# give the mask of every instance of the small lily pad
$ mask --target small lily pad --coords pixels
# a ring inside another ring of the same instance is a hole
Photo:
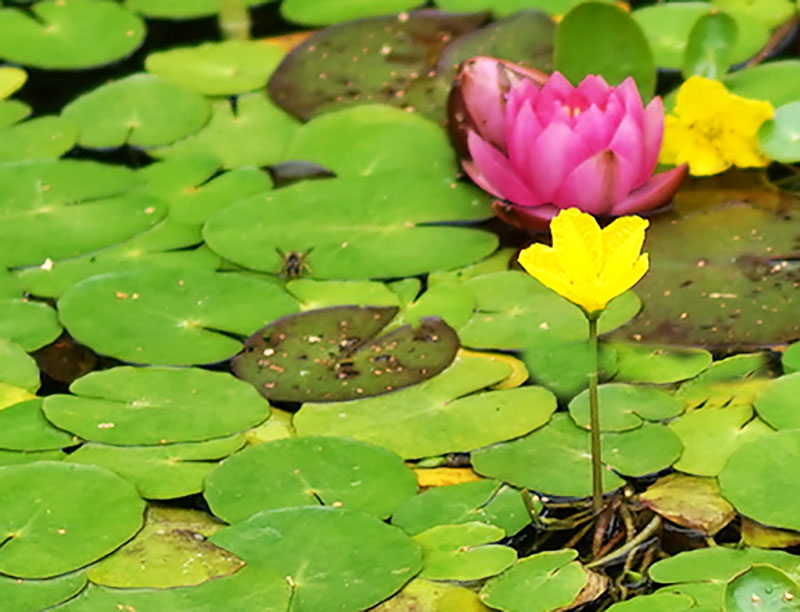
[[[420,577],[432,580],[453,580],[464,581],[481,579],[497,575],[515,562],[517,557],[516,550],[507,546],[492,544],[504,538],[505,533],[501,528],[479,522],[469,522],[464,524],[435,526],[415,536],[414,540],[422,547],[423,559],[423,568]]]
[[[125,0],[125,6],[131,10],[142,14],[149,18],[182,20],[187,19],[212,16],[218,14],[223,0]],[[244,4],[249,7],[268,3],[275,0],[243,0]]]
[[[361,0],[357,2],[340,2],[336,0],[285,0],[281,5],[281,14],[287,20],[307,26],[317,26],[328,25],[350,20],[396,13],[414,8],[420,5],[419,0]]]
[[[775,108],[797,101],[800,96],[800,82],[794,76],[800,65],[800,61],[795,59],[788,59],[768,62],[742,70],[730,73],[721,80],[733,93],[747,98],[770,101]]]
[[[145,24],[141,19],[116,2],[101,0],[46,0],[33,4],[30,13],[18,8],[7,7],[0,9],[0,56],[5,60],[44,69],[70,70],[107,64],[124,58],[140,46],[145,36]]]
[[[800,568],[800,561],[797,556],[781,551],[767,550],[755,548],[732,548],[724,546],[706,548],[686,551],[657,562],[651,566],[648,572],[652,580],[661,583],[686,583],[706,581],[728,582],[755,564],[768,564],[795,575]]]
[[[503,529],[508,536],[514,535],[530,523],[530,517],[520,491],[504,485],[498,480],[484,479],[477,481],[432,488],[405,501],[392,516],[392,523],[402,528],[413,536],[438,525],[460,524],[477,521]]]
[[[800,342],[794,342],[787,347],[781,358],[781,362],[783,367],[784,373],[789,374],[800,371]]]
[[[0,495],[5,501],[1,528],[3,545],[0,549],[0,570],[5,574],[21,578],[47,578],[74,570],[102,557],[130,538],[141,527],[144,505],[131,484],[108,470],[94,466],[82,466],[61,462],[43,461],[29,464],[0,467]]]
[[[398,456],[382,448],[350,440],[328,437],[301,437],[278,440],[249,447],[224,461],[208,475],[204,494],[214,514],[231,523],[240,522],[262,510],[320,504],[366,512],[381,518],[387,518],[399,504],[415,494],[417,487],[414,474]]]
[[[13,94],[25,84],[28,76],[25,70],[17,67],[9,66],[4,66],[0,68],[0,100],[4,100]]]
[[[638,428],[646,421],[661,421],[678,415],[683,412],[682,402],[666,391],[656,388],[618,383],[602,384],[598,388],[600,427],[601,431],[624,431]],[[589,403],[589,394],[588,389],[575,397],[569,404],[569,412],[576,424],[585,429],[590,429]]]
[[[85,587],[87,580],[84,572],[75,572],[43,580],[22,580],[5,576],[0,577],[0,599],[7,608],[16,612],[40,612],[71,598]]]
[[[419,612],[441,612],[447,609],[460,612],[491,612],[488,608],[481,603],[476,593],[464,587],[454,584],[443,582],[435,582],[418,579],[414,579],[410,582],[396,595],[371,609],[371,612],[408,612],[412,610]]]
[[[31,107],[21,101],[15,100],[0,100],[0,127],[4,128],[15,124],[29,116],[32,111]]]
[[[38,398],[17,403],[0,410],[0,448],[7,450],[26,451],[33,451],[56,450],[79,443],[79,439],[62,430],[53,427],[51,423],[46,420],[42,412],[42,399]]]
[[[738,576],[727,585],[725,598],[726,609],[744,612],[767,610],[773,611],[786,610],[800,610],[800,586],[785,573],[774,567],[767,565],[756,565]]]
[[[108,274],[89,278],[71,287],[58,301],[59,315],[72,336],[97,352],[131,362],[176,365],[217,362],[232,356],[241,349],[240,343],[230,335],[247,336],[268,322],[296,310],[296,302],[278,287],[255,278],[196,269],[175,270],[165,269],[143,269],[134,271]]]
[[[684,594],[664,592],[638,596],[632,598],[621,602],[616,603],[607,608],[608,612],[682,612],[695,608],[695,601],[689,596]]]
[[[161,444],[207,440],[237,433],[265,420],[269,416],[270,405],[249,386],[227,373],[190,368],[139,368],[124,366],[108,370],[92,372],[70,384],[71,395],[54,394],[45,398],[44,411],[48,419],[61,428],[78,434],[84,439],[108,444],[131,445]]]
[[[369,515],[344,509],[324,507],[306,507],[265,511],[223,530],[211,537],[212,542],[236,554],[250,566],[270,569],[284,577],[291,590],[291,608],[297,612],[315,612],[328,609],[364,610],[390,596],[421,570],[421,555],[419,547],[399,529],[392,527]]]
[[[61,334],[62,328],[58,321],[55,310],[47,304],[30,300],[25,298],[17,280],[4,269],[0,267],[0,337],[17,344],[27,351],[33,351],[46,345],[54,340]]]
[[[570,497],[587,497],[592,493],[590,439],[589,433],[575,425],[567,414],[555,414],[549,424],[517,440],[502,443],[478,450],[472,454],[473,468],[484,476],[500,479],[517,486],[550,495]],[[662,425],[646,424],[634,430],[621,433],[607,433],[602,436],[602,458],[607,467],[603,471],[603,491],[611,491],[623,485],[624,481],[614,471],[630,476],[642,476],[668,467],[679,457],[681,447],[677,437]]]
[[[682,383],[676,394],[685,404],[687,409],[697,408],[701,406],[708,408],[716,408],[730,405],[753,404],[755,398],[769,382],[770,370],[770,359],[768,354],[763,352],[739,354],[714,362],[705,370],[695,377]]]
[[[439,269],[449,269],[479,260],[494,251],[498,240],[495,234],[476,229],[443,225],[457,221],[478,221],[488,215],[487,198],[469,185],[457,184],[454,189],[448,181],[424,176],[410,177],[406,173],[396,172],[366,177],[347,177],[317,181],[306,181],[234,203],[210,219],[204,227],[204,236],[209,246],[225,258],[254,270],[275,273],[281,271],[282,261],[278,248],[285,253],[308,253],[303,259],[311,271],[309,275],[318,279],[355,279],[404,277]],[[299,216],[305,221],[301,224],[296,223]]]
[[[797,398],[800,391],[800,373],[794,373],[780,377],[769,382],[755,398],[755,408],[759,416],[774,429],[791,429],[800,427],[800,419],[797,408]]]
[[[146,147],[169,144],[196,132],[207,122],[211,109],[203,97],[175,83],[150,74],[137,73],[101,86],[86,93],[74,100],[64,108],[63,115],[78,127],[78,142],[82,147],[102,149],[128,145]]]
[[[284,161],[287,144],[298,127],[298,122],[277,107],[262,93],[249,93],[237,97],[235,101],[219,100],[212,103],[212,115],[207,125],[197,133],[168,146],[148,149],[148,154],[158,158],[167,158],[195,153],[211,153],[221,159],[224,169],[245,166],[264,166]]]
[[[31,463],[45,461],[60,461],[65,457],[65,453],[59,450],[43,451],[27,452],[0,450],[0,466],[6,466]]]
[[[726,73],[729,66],[733,63],[731,59],[738,37],[739,26],[734,18],[724,12],[718,11],[713,11],[700,17],[693,26],[689,34],[683,61],[682,71],[685,79],[695,75],[710,79],[717,79]]]
[[[0,382],[23,388],[33,393],[37,391],[40,385],[40,373],[36,362],[19,344],[0,337]]]
[[[145,61],[147,71],[181,85],[186,88],[208,96],[226,96],[244,93],[264,87],[268,78],[280,62],[285,54],[283,50],[260,41],[229,40],[222,42],[206,43],[198,46],[173,48],[168,50],[149,54]]]
[[[0,163],[40,159],[56,159],[71,149],[75,145],[77,138],[76,128],[70,120],[56,116],[43,116],[0,129]]]
[[[233,453],[246,443],[242,435],[205,441],[153,446],[114,446],[99,444],[85,444],[66,458],[69,462],[97,465],[110,469],[134,484],[142,497],[149,499],[171,499],[199,493],[203,490],[205,477],[215,468],[215,462]]]
[[[295,416],[294,423],[299,435],[333,435],[357,439],[389,448],[405,458],[415,458],[439,455],[449,452],[464,452],[523,435],[545,424],[556,408],[555,396],[543,388],[529,387],[469,394],[506,378],[510,367],[502,363],[461,354],[441,374],[418,385],[376,397],[344,402],[320,404],[306,403]]]
[[[625,382],[663,384],[676,382],[692,378],[707,368],[712,362],[712,354],[703,349],[622,343],[613,343],[611,346],[617,354],[617,370],[614,376],[614,381]]]
[[[492,608],[509,612],[523,609],[527,612],[547,612],[559,608],[569,608],[589,581],[589,574],[577,560],[577,551],[569,549],[555,551],[547,551],[523,558],[502,574],[487,581],[480,593],[481,599]]]
[[[128,589],[145,587],[166,588],[195,585],[236,572],[245,564],[233,555],[206,540],[224,526],[205,513],[181,508],[150,506],[146,511],[144,527],[134,538],[109,556],[92,566],[87,573],[88,577],[94,584]]]
[[[419,383],[436,375],[451,363],[459,346],[456,333],[439,318],[422,319],[416,327],[405,326],[375,338],[397,312],[397,307],[376,307],[338,306],[291,315],[280,319],[260,330],[246,341],[243,353],[234,359],[233,368],[236,375],[252,384],[268,399],[286,401],[342,401],[377,395]]]
[[[763,435],[759,438],[741,446],[732,453],[719,475],[719,482],[723,494],[740,513],[764,524],[787,529],[800,530],[800,492],[795,485],[795,466],[800,459],[800,430],[791,429]]]
[[[734,519],[736,513],[732,505],[722,497],[716,479],[695,477],[677,473],[672,473],[660,479],[640,494],[639,499],[648,507],[669,520],[682,526],[713,536]]]

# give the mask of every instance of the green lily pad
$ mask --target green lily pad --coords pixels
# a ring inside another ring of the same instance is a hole
[[[653,594],[637,596],[628,600],[618,602],[607,608],[608,612],[681,612],[695,608],[695,602],[690,596],[676,593],[655,593]]]
[[[555,551],[547,551],[523,558],[502,574],[487,581],[480,593],[481,599],[493,608],[509,612],[523,609],[527,612],[547,612],[561,607],[568,608],[589,581],[589,574],[577,560],[577,551],[570,549]]]
[[[690,31],[683,60],[682,73],[685,78],[696,75],[711,79],[718,79],[727,72],[728,67],[732,64],[731,57],[738,38],[739,27],[735,19],[726,13],[713,11],[700,17]]]
[[[289,588],[283,577],[268,569],[245,567],[230,576],[225,576],[204,582],[197,586],[160,589],[118,589],[99,586],[90,583],[77,597],[56,608],[60,612],[97,612],[101,610],[136,610],[140,612],[213,612],[223,609],[244,611],[255,610],[262,612],[286,612],[290,606],[291,597]]]
[[[126,145],[148,147],[168,144],[197,132],[208,120],[211,108],[203,97],[180,85],[151,74],[137,73],[101,86],[86,93],[74,100],[64,108],[63,115],[78,127],[78,143],[85,148],[111,148]]]
[[[712,4],[720,9],[741,14],[748,18],[763,22],[766,27],[772,29],[793,18],[796,12],[796,5],[790,0],[760,0],[756,3],[749,0],[712,0]]]
[[[480,449],[472,454],[473,468],[484,476],[500,479],[513,485],[550,495],[570,497],[587,497],[592,493],[590,439],[589,433],[576,426],[567,414],[555,414],[548,425],[520,439]],[[602,436],[602,458],[606,466],[603,472],[603,490],[607,492],[622,486],[625,482],[614,471],[630,476],[642,476],[668,467],[680,456],[680,441],[663,425],[646,424],[634,430],[622,433],[607,433]]]
[[[428,380],[446,368],[453,360],[459,347],[458,338],[454,331],[439,318],[424,319],[415,327],[408,325],[376,337],[397,312],[397,307],[378,307],[338,306],[291,315],[280,319],[260,330],[246,341],[243,352],[233,360],[233,371],[239,377],[251,383],[268,399],[286,401],[344,401],[381,394]]]
[[[800,371],[800,342],[796,342],[789,345],[784,352],[781,358],[784,373],[789,374]]]
[[[347,305],[401,307],[401,298],[384,283],[373,281],[319,281],[301,278],[287,282],[286,287],[287,291],[299,300],[301,312],[334,306],[340,306]]]
[[[452,146],[445,131],[432,121],[419,115],[386,105],[363,105],[326,113],[314,118],[296,132],[286,154],[287,159],[304,159],[330,169],[338,176],[367,176],[388,171],[398,171],[431,174],[445,178],[455,176],[459,169]]]
[[[71,395],[54,394],[45,398],[44,411],[48,419],[57,426],[80,435],[84,439],[108,444],[131,445],[164,444],[205,440],[232,435],[264,421],[269,415],[270,405],[249,386],[227,373],[190,368],[139,368],[124,366],[108,370],[92,372],[70,384]],[[193,451],[185,449],[190,458]]]
[[[46,0],[33,4],[31,14],[21,9],[8,7],[0,9],[0,56],[5,60],[44,69],[69,70],[97,66],[117,61],[127,56],[140,46],[145,36],[145,24],[141,19],[117,3],[103,0]]]
[[[76,572],[44,580],[22,580],[5,576],[0,576],[0,599],[7,608],[16,612],[38,612],[56,605],[71,598],[83,589],[87,582],[86,575],[82,572]]]
[[[23,388],[34,393],[40,388],[40,373],[35,360],[18,344],[0,337],[0,382]]]
[[[458,612],[491,612],[488,608],[481,603],[476,593],[464,587],[444,582],[435,582],[418,579],[414,579],[393,597],[371,609],[371,612],[408,612],[412,610],[419,612],[434,612],[448,610],[458,610]]]
[[[611,84],[618,84],[627,77],[633,77],[644,99],[650,98],[654,94],[656,73],[653,53],[640,26],[628,13],[616,6],[599,3],[581,3],[569,11],[560,22],[556,31],[554,53],[555,68],[576,84],[589,74],[601,75]]]
[[[167,158],[196,153],[208,153],[218,156],[225,169],[246,166],[264,166],[284,161],[287,144],[298,127],[298,122],[277,107],[262,93],[249,93],[237,97],[234,102],[227,100],[218,100],[212,103],[212,115],[207,125],[193,135],[167,146],[147,149],[149,155],[159,158]]]
[[[0,267],[0,338],[14,342],[27,351],[33,351],[46,345],[54,340],[61,334],[62,328],[58,321],[55,310],[45,303],[37,302],[25,298],[17,280],[4,269]]]
[[[0,448],[7,450],[30,451],[57,450],[78,443],[79,439],[67,433],[52,426],[45,418],[42,412],[42,405],[43,399],[39,398],[18,403],[7,407],[0,411]]]
[[[151,18],[180,20],[212,16],[218,14],[220,10],[220,6],[224,0],[125,0],[125,6],[129,9]],[[245,5],[249,7],[266,4],[275,0],[242,0]]]
[[[643,504],[660,515],[675,523],[704,534],[713,536],[734,519],[736,513],[732,505],[722,497],[716,479],[712,478],[701,478],[678,473],[672,473],[660,479],[640,494],[639,498]]]
[[[758,145],[762,152],[772,160],[789,163],[800,160],[800,102],[791,102],[776,109],[773,119],[766,121],[758,131]]]
[[[59,450],[27,452],[0,450],[0,466],[6,466],[24,464],[45,461],[60,461],[65,457],[65,453]]]
[[[514,549],[507,546],[492,544],[504,538],[505,533],[501,528],[479,522],[469,522],[456,525],[442,525],[433,527],[415,536],[414,540],[422,547],[423,568],[418,577],[433,580],[455,580],[464,581],[481,579],[497,575],[517,561],[517,554]]]
[[[694,378],[683,383],[675,394],[685,403],[687,409],[703,406],[709,408],[743,404],[752,404],[756,396],[769,381],[770,367],[770,359],[768,353],[758,352],[735,355],[712,363],[709,367]]]
[[[237,557],[207,541],[209,537],[223,528],[223,524],[214,520],[210,515],[199,511],[180,508],[149,506],[145,515],[145,522],[141,531],[131,540],[109,556],[90,567],[87,573],[88,577],[94,584],[128,589],[144,587],[167,588],[196,585],[214,579],[232,574],[245,564]]]
[[[21,101],[15,100],[2,100],[0,103],[0,127],[4,128],[15,124],[29,116],[32,111],[31,107]]]
[[[755,400],[755,408],[759,416],[774,429],[791,429],[800,427],[800,419],[798,418],[796,402],[797,396],[800,391],[800,373],[793,373],[770,381],[758,395]]]
[[[510,367],[502,363],[465,355],[457,357],[449,367],[436,377],[415,386],[384,395],[352,401],[321,404],[306,403],[295,416],[294,423],[299,435],[331,435],[354,438],[388,448],[405,458],[415,458],[439,455],[449,452],[464,452],[523,435],[545,424],[556,408],[555,396],[543,388],[529,386],[506,390],[469,394],[498,382],[508,375]]]
[[[434,87],[431,92],[410,100],[408,95],[418,81],[422,87],[434,78],[438,65],[438,58],[449,42],[479,27],[486,20],[487,14],[451,14],[434,11],[419,11],[400,17],[391,15],[345,23],[324,29],[310,37],[288,54],[269,81],[269,95],[280,106],[304,121],[334,109],[373,103],[389,104],[406,108],[414,107],[435,120],[442,120],[448,88]],[[337,2],[341,8],[350,3]]]
[[[722,546],[686,551],[659,561],[652,565],[648,571],[651,579],[660,583],[686,583],[706,581],[728,582],[755,564],[768,564],[795,576],[800,569],[799,557],[782,551],[769,550],[754,548],[743,548],[739,549]]]
[[[344,2],[333,0],[284,0],[280,8],[282,16],[289,21],[308,26],[317,26],[328,25],[351,20],[395,13],[415,8],[421,3],[417,0],[363,0]]]
[[[693,378],[712,364],[712,354],[702,349],[625,343],[614,343],[610,346],[615,350],[617,358],[617,369],[613,380],[620,382],[665,384]]]
[[[180,47],[150,54],[145,61],[147,71],[181,85],[186,88],[207,96],[220,96],[240,94],[264,87],[268,78],[283,58],[286,53],[277,47],[258,41],[230,40],[222,42],[208,43],[192,47]]]
[[[491,10],[494,16],[503,16],[515,13],[523,9],[537,9],[545,12],[550,15],[561,15],[585,0],[435,0],[435,4],[443,10],[461,12]],[[611,0],[598,0],[602,1],[613,1]]]
[[[683,403],[672,394],[659,388],[632,385],[621,383],[602,384],[598,388],[600,427],[601,431],[613,431],[620,432],[637,428],[647,421],[661,421],[683,413]],[[576,424],[585,429],[590,429],[589,401],[589,393],[587,389],[575,397],[569,404],[569,412]]]
[[[32,266],[15,270],[14,274],[20,286],[27,292],[40,297],[58,298],[74,285],[85,279],[102,274],[155,268],[176,270],[195,269],[215,270],[220,266],[221,258],[204,246],[187,248],[202,243],[202,237],[198,228],[185,226],[168,218],[150,229],[114,246],[73,258],[56,261],[49,260],[39,266]]]
[[[195,442],[154,446],[131,446],[119,447],[100,444],[85,444],[65,459],[71,462],[97,465],[110,469],[135,485],[140,495],[148,499],[171,499],[199,493],[203,490],[205,477],[215,468],[215,462],[233,453],[246,443],[242,434],[225,438],[218,438],[203,442]],[[143,584],[139,586],[158,586]]]
[[[727,585],[725,598],[726,609],[744,612],[766,610],[774,611],[783,610],[800,610],[800,586],[782,571],[768,565],[755,565],[738,576]]]
[[[800,99],[800,81],[796,77],[798,68],[800,68],[800,60],[786,59],[762,64],[728,74],[722,79],[727,88],[737,95],[748,98],[769,101],[777,108]]]
[[[733,452],[741,446],[768,434],[773,430],[761,419],[755,418],[752,406],[743,404],[720,408],[705,408],[689,412],[670,423],[669,428],[679,437],[684,448],[680,458],[675,464],[675,468],[684,472],[701,476],[714,476],[718,475]]]
[[[4,66],[0,68],[0,100],[7,98],[20,89],[27,81],[28,75],[26,71],[20,68],[9,66]]]
[[[75,126],[67,119],[55,116],[43,116],[0,129],[0,163],[14,162],[37,159],[56,159],[68,151],[75,145],[77,138],[77,132]]]
[[[46,578],[74,570],[102,557],[130,538],[141,527],[144,505],[131,484],[109,471],[95,466],[80,466],[68,463],[44,461],[25,465],[13,465],[0,468],[0,495],[5,501],[2,521],[3,543],[0,549],[0,570],[5,574],[21,578]]]
[[[522,349],[534,346],[541,342],[571,342],[585,340],[588,336],[588,324],[582,310],[543,285],[526,273],[517,271],[505,271],[476,277],[466,280],[464,284],[474,293],[477,303],[476,313],[465,326],[458,330],[463,344],[470,347],[502,349]],[[598,323],[600,334],[620,326],[636,314],[641,306],[639,299],[633,292],[627,292],[611,302],[600,318]]]
[[[381,518],[387,518],[398,505],[415,494],[417,488],[415,475],[398,456],[384,449],[352,440],[324,437],[302,437],[285,439],[251,446],[224,461],[209,474],[204,495],[213,513],[231,523],[240,522],[262,510],[320,504],[347,508],[369,513]]]
[[[412,536],[436,526],[467,523],[476,521],[501,528],[509,536],[514,535],[530,523],[530,516],[520,491],[504,485],[498,480],[485,479],[477,481],[431,488],[405,501],[392,515],[392,523],[402,528]]]
[[[338,508],[320,507],[306,507],[265,511],[223,530],[211,537],[211,541],[241,557],[250,566],[269,569],[284,577],[291,590],[292,611],[301,612],[315,612],[328,609],[362,610],[378,603],[398,590],[421,569],[421,554],[418,546],[400,530],[385,524],[370,515]]]
[[[212,249],[229,260],[255,270],[276,273],[282,268],[282,258],[278,252],[307,254],[304,259],[314,278],[357,279],[410,276],[437,269],[448,269],[476,261],[491,253],[497,247],[497,236],[481,230],[434,224],[455,221],[470,221],[485,218],[488,210],[486,197],[467,185],[459,184],[452,188],[449,182],[422,176],[410,178],[406,173],[385,173],[374,177],[350,177],[300,183],[235,203],[211,218],[204,228],[204,236]],[[296,223],[301,215],[304,223]]]
[[[247,336],[271,320],[297,310],[294,300],[276,286],[255,278],[200,270],[141,269],[142,270],[91,277],[71,287],[58,301],[59,315],[72,336],[97,352],[132,362],[177,365],[216,362],[232,356],[241,349],[241,343],[229,335]]]
[[[797,487],[793,485],[795,473],[794,467],[800,459],[800,431],[790,429],[764,435],[739,447],[729,458],[719,475],[719,482],[723,494],[741,514],[764,524],[781,528],[800,530],[800,496]]]
[[[683,67],[685,54],[692,30],[699,19],[712,13],[716,8],[707,2],[673,2],[642,7],[632,11],[632,16],[642,29],[652,49],[656,65],[661,68],[678,70]],[[730,13],[737,25],[737,36],[729,57],[730,63],[740,63],[754,55],[767,43],[770,34],[768,29],[761,23],[739,13]]]

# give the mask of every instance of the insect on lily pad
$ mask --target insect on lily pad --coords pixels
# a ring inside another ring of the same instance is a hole
[[[379,333],[398,313],[397,306],[337,306],[314,310],[281,318],[264,327],[246,341],[244,351],[234,359],[233,368],[236,375],[251,383],[266,397],[272,400],[295,401],[343,401],[381,394],[421,382],[439,373],[451,363],[459,346],[459,340],[454,330],[438,317],[422,318],[416,327],[406,325],[376,338]]]
[[[286,253],[281,249],[276,246],[276,250],[282,261],[281,269],[279,274],[285,277],[286,280],[294,280],[300,278],[306,273],[310,275],[314,272],[306,259],[313,249],[313,246],[303,252],[293,251]]]

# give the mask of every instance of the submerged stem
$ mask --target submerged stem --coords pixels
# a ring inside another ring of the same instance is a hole
[[[598,354],[597,321],[598,317],[589,315],[589,324],[590,365],[589,376],[589,392],[590,414],[592,473],[592,481],[593,489],[592,502],[593,512],[598,513],[602,508],[602,472],[598,393],[597,389],[599,362]]]

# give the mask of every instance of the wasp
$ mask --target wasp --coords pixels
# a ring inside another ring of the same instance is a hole
[[[306,261],[306,257],[310,254],[314,247],[309,248],[305,252],[293,251],[286,253],[281,249],[276,246],[276,251],[282,260],[281,268],[279,274],[283,275],[288,280],[292,280],[300,278],[305,273],[312,274],[312,269]]]

